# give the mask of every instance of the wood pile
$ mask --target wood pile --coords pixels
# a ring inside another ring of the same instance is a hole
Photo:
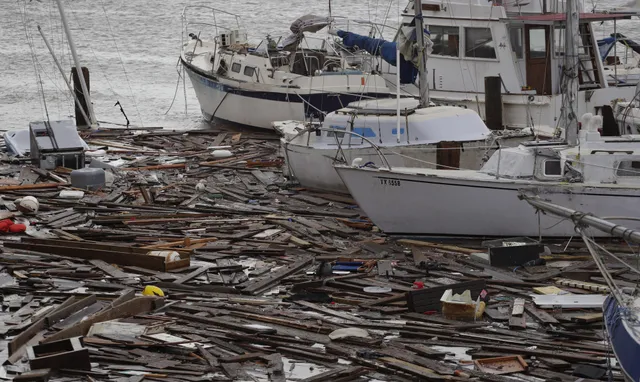
[[[0,168],[1,218],[29,225],[25,233],[1,233],[0,284],[2,303],[0,318],[0,378],[27,381],[304,381],[429,380],[534,381],[623,380],[619,369],[607,361],[613,356],[604,336],[601,308],[564,303],[567,296],[602,296],[604,283],[588,253],[577,243],[549,242],[546,264],[496,267],[475,260],[472,254],[487,251],[478,241],[462,240],[439,243],[408,240],[394,241],[374,229],[349,197],[306,191],[284,178],[278,138],[267,133],[206,130],[183,132],[99,132],[83,137],[95,149],[87,153],[87,160],[107,171],[107,184],[76,199],[61,197],[60,191],[72,189],[68,169],[40,170],[22,160],[5,157]],[[441,314],[440,296],[448,288],[459,294],[467,290],[486,305],[482,319],[467,321],[450,320]],[[39,211],[33,215],[19,212],[19,199],[31,195],[39,200]],[[637,275],[614,265],[616,279],[624,286],[636,286]],[[556,296],[559,302],[544,307],[530,296]],[[228,146],[233,156],[220,159],[210,147]],[[618,243],[606,243],[627,258],[630,249]],[[141,294],[149,286],[159,288],[164,296]]]

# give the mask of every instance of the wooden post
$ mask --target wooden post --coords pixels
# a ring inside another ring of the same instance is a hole
[[[445,169],[450,170],[455,169],[459,169],[460,165],[460,160],[462,145],[462,143],[453,141],[455,142],[439,142],[437,145],[436,160],[437,164],[436,169]]]
[[[76,68],[72,66],[71,74],[72,74],[74,90],[79,102],[85,112],[89,111],[85,95],[82,90],[82,89]],[[80,110],[78,104],[75,105],[76,127],[85,127],[90,126],[90,121],[87,121]],[[82,66],[82,73],[87,86],[87,91],[91,92],[90,91],[90,76],[88,68]]]
[[[502,86],[502,82],[500,76],[489,76],[485,78],[485,121],[488,128],[492,130],[503,130],[502,111],[502,100],[501,96]]]

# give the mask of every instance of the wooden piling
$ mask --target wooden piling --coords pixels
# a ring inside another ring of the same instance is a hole
[[[81,127],[90,126],[90,122],[85,119],[78,104],[79,103],[84,111],[88,114],[88,107],[86,99],[81,86],[79,77],[76,68],[72,67],[71,73],[73,81],[73,85],[75,94],[79,102],[75,104],[75,108],[76,126]],[[90,93],[90,76],[88,68],[82,67],[82,73],[88,90]]]
[[[502,107],[502,82],[500,76],[487,76],[485,79],[485,121],[488,128],[492,130],[503,130]]]

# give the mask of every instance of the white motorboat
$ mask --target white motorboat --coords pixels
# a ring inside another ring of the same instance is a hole
[[[565,24],[564,1],[520,1],[510,2],[499,0],[482,1],[452,0],[445,3],[431,0],[421,0],[425,27],[429,32],[434,47],[427,66],[430,85],[430,100],[438,105],[453,105],[462,106],[477,111],[485,121],[485,77],[499,76],[502,83],[502,125],[511,128],[533,127],[538,135],[551,137],[559,133],[561,111],[563,105],[561,84],[563,80],[564,36]],[[629,19],[634,12],[580,13],[577,44],[579,59],[579,87],[576,101],[581,112],[597,114],[600,110],[610,108],[613,100],[620,99],[631,100],[634,95],[633,86],[610,86],[597,45],[592,24]],[[403,15],[402,25],[412,25],[414,1],[409,3]],[[604,127],[606,131],[616,122],[607,118]],[[385,74],[391,81],[394,76]]]
[[[313,116],[318,117],[343,107],[352,101],[392,96],[396,90],[389,88],[381,75],[364,72],[358,58],[333,44],[331,38],[314,39],[304,34],[308,32],[316,32],[329,25],[332,20],[327,17],[305,16],[295,21],[291,27],[293,34],[287,38],[278,40],[269,37],[256,46],[249,45],[246,32],[242,27],[238,16],[206,6],[187,6],[183,12],[184,37],[189,31],[190,38],[184,41],[181,57],[182,66],[190,78],[204,116],[208,121],[219,120],[256,127],[272,129],[271,122],[282,120],[304,120]],[[213,13],[215,35],[207,40],[199,31],[212,24],[194,21],[189,11],[196,11],[199,15]],[[225,16],[230,23],[224,27]]]

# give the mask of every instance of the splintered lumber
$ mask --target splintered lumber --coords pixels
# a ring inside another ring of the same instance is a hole
[[[92,264],[110,276],[116,278],[128,278],[129,276],[124,272],[109,264],[102,260],[95,259],[88,261]]]
[[[8,347],[10,355],[18,353],[19,350],[24,351],[24,346],[39,332],[47,327],[48,319],[59,311],[64,309],[73,304],[77,299],[74,297],[70,297],[61,304],[55,308],[48,314],[32,324],[9,342]]]
[[[5,186],[0,186],[0,191],[11,191],[30,190],[34,189],[53,188],[57,188],[64,184],[58,183],[40,183],[36,184],[13,185]]]
[[[559,324],[558,320],[545,311],[537,308],[532,304],[525,304],[525,310],[532,316],[539,321],[546,324]]]
[[[539,357],[556,358],[572,362],[579,362],[596,363],[601,364],[606,362],[606,357],[597,357],[588,355],[584,355],[574,352],[569,352],[564,350],[552,351],[510,346],[487,344],[482,343],[481,347],[485,350],[488,350],[506,353],[516,355],[526,355]]]
[[[342,368],[331,370],[305,379],[304,382],[336,382],[354,380],[359,376],[366,374],[368,370],[361,366],[353,366],[355,367]]]
[[[297,301],[296,303],[300,305],[308,308],[315,311],[340,318],[348,321],[355,322],[362,322],[363,320],[353,315],[328,308],[323,307],[319,305],[310,302],[304,301]]]
[[[396,242],[403,245],[414,246],[427,247],[440,250],[468,254],[468,255],[480,252],[482,251],[455,246],[435,243],[424,241],[409,239],[401,239]]]
[[[305,268],[313,261],[313,257],[305,257],[292,264],[281,268],[274,272],[272,272],[267,275],[252,281],[243,289],[242,293],[256,295],[279,284],[281,280]]]
[[[192,279],[206,272],[210,267],[209,265],[205,265],[174,281],[175,284],[181,284],[191,280]]]
[[[63,308],[58,309],[45,317],[47,326],[52,326],[59,321],[82,309],[87,307],[93,304],[97,301],[96,295],[90,295],[83,299]]]
[[[382,357],[377,360],[382,362],[389,367],[412,375],[424,380],[433,381],[442,381],[446,379],[446,378],[435,373],[430,369],[417,365],[394,358],[390,357]]]
[[[92,315],[70,327],[62,330],[48,337],[41,342],[45,343],[80,336],[85,336],[94,323],[106,321],[135,315],[149,312],[160,307],[164,304],[164,299],[153,297],[138,297],[123,303],[115,307],[110,308],[100,313]]]
[[[121,168],[118,170],[127,171],[132,171],[153,170],[174,169],[178,169],[185,168],[186,164],[184,163],[180,163],[182,164],[173,164],[157,165],[141,167]]]
[[[3,245],[8,248],[19,249],[24,249],[32,251],[55,254],[60,256],[73,257],[90,260],[102,260],[110,264],[137,266],[144,268],[160,271],[164,271],[181,268],[188,266],[190,262],[189,257],[173,262],[166,262],[165,257],[155,256],[151,256],[139,253],[140,249],[116,246],[110,246],[110,250],[104,249],[100,249],[100,245],[89,242],[76,242],[64,241],[62,244],[55,240],[45,241],[42,245],[38,242],[33,243],[28,240],[23,240],[27,242],[7,242]]]

